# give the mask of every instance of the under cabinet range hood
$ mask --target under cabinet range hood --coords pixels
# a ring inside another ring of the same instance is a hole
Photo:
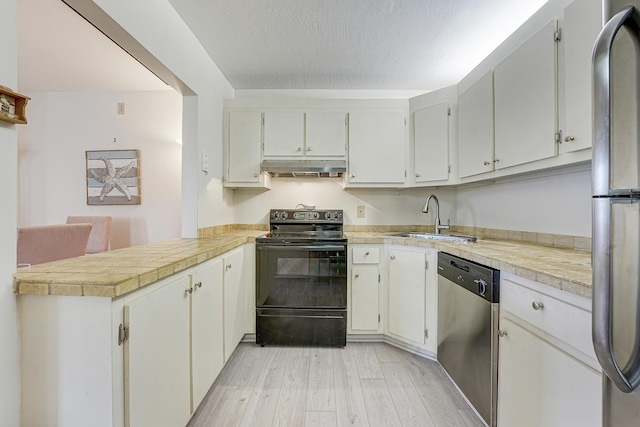
[[[261,164],[261,171],[269,173],[273,177],[341,177],[346,171],[346,160],[263,160]]]

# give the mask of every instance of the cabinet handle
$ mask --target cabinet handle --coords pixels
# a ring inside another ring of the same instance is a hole
[[[488,161],[484,161],[484,165],[487,166],[491,164],[492,163]]]
[[[355,174],[354,176],[352,173],[351,178],[355,178]]]
[[[307,147],[306,150],[308,152],[312,150],[312,148],[311,147]]]
[[[564,139],[565,142],[571,142],[575,140],[575,137],[573,136],[566,136]]]
[[[198,282],[194,285],[195,287],[200,288],[202,287],[202,282],[200,281]]]
[[[355,279],[359,278],[359,274],[355,274],[354,277]]]
[[[256,172],[253,176],[255,177],[253,178],[257,178],[258,176],[258,175]]]
[[[365,251],[365,256],[367,256],[371,253],[368,251],[366,253]]]
[[[395,258],[394,254],[393,256],[392,254],[390,257],[391,260],[394,260]]]
[[[302,150],[301,146],[300,148],[299,146],[296,151],[299,152],[303,151]]]
[[[194,288],[190,287],[184,290],[186,291],[184,293],[186,297],[187,294],[191,294],[193,291],[193,289]]]
[[[227,271],[228,270],[232,268],[232,265],[231,264],[227,264],[226,267]]]
[[[494,157],[493,162],[498,162],[501,160],[499,158],[495,158]]]
[[[544,304],[541,302],[534,301],[533,303],[532,301],[532,308],[537,311],[539,310],[543,310],[544,308]]]
[[[415,177],[418,178],[421,176],[421,175],[417,173],[416,175],[415,173]]]
[[[505,330],[498,330],[498,336],[500,337],[504,337],[508,335],[507,331]]]

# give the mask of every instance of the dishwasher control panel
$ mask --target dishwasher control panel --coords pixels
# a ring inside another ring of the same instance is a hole
[[[499,303],[499,282],[500,274],[499,270],[470,261],[444,252],[438,252],[438,275],[458,285],[490,302],[495,303]]]

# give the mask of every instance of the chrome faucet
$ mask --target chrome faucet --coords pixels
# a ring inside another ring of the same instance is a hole
[[[434,234],[440,234],[440,230],[450,230],[450,220],[448,220],[447,225],[441,225],[439,215],[439,202],[437,197],[433,193],[427,197],[427,198],[424,206],[422,210],[423,213],[429,213],[429,202],[434,198],[436,208],[435,212],[434,223]]]

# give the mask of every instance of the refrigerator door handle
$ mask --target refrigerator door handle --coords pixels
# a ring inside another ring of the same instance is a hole
[[[594,116],[593,129],[593,156],[592,163],[593,195],[598,196],[608,195],[611,187],[610,162],[611,130],[611,113],[610,80],[611,50],[613,42],[620,28],[625,24],[632,28],[637,37],[638,28],[633,7],[629,6],[623,9],[607,22],[598,36],[593,51],[593,112]]]
[[[592,332],[595,353],[605,373],[622,392],[630,393],[640,385],[640,364],[631,364],[631,372],[624,373],[613,356],[612,330],[611,233],[611,198],[601,196],[609,195],[611,187],[610,164],[610,131],[611,121],[610,88],[610,55],[613,42],[619,29],[625,25],[634,32],[637,38],[640,26],[636,20],[633,7],[627,7],[620,11],[606,24],[596,40],[593,55],[594,114],[593,177],[593,239],[592,257],[593,261],[593,285]]]

